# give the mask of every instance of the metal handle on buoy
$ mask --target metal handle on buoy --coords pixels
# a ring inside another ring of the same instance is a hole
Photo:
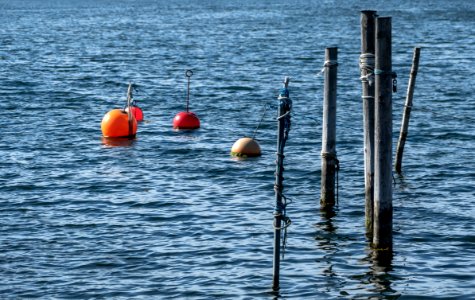
[[[188,79],[187,88],[187,95],[186,108],[186,112],[189,112],[189,104],[190,88],[190,79],[193,74],[192,70],[186,70],[185,75]]]

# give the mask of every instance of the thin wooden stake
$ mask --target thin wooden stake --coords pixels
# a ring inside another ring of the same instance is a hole
[[[393,212],[392,201],[392,98],[394,73],[392,71],[392,50],[391,17],[378,17],[376,20],[376,41],[375,54],[376,58],[375,65],[375,117],[375,166],[374,189],[374,222],[373,245],[376,249],[383,250],[392,250],[392,214]]]
[[[364,131],[364,159],[365,181],[365,222],[367,233],[372,236],[373,230],[374,191],[374,105],[374,86],[375,43],[375,25],[376,11],[368,10],[361,12],[361,47],[360,66],[362,86],[363,117]]]
[[[322,132],[322,150],[321,154],[322,158],[321,177],[321,197],[320,202],[322,209],[331,209],[335,204],[335,180],[336,168],[338,164],[338,160],[336,154],[336,125],[337,93],[337,60],[338,48],[334,47],[325,49],[325,57],[324,74],[325,72],[324,90]]]
[[[413,100],[413,97],[416,79],[419,64],[420,50],[422,48],[416,47],[414,49],[412,65],[409,81],[405,104],[402,122],[400,132],[400,134],[397,146],[395,169],[397,173],[401,173],[402,169],[402,160],[404,148],[408,133],[408,129]]]

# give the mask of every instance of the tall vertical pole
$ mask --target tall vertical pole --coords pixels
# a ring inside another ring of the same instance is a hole
[[[364,129],[364,142],[365,198],[365,222],[367,233],[371,235],[373,231],[374,187],[374,113],[374,80],[375,48],[375,25],[376,11],[367,10],[361,12],[361,45],[360,66],[362,86],[363,117]]]
[[[292,103],[289,96],[288,86],[290,78],[285,76],[284,85],[279,95],[278,122],[277,156],[276,165],[276,174],[274,189],[275,191],[276,201],[274,213],[274,242],[273,265],[273,283],[272,287],[274,291],[279,290],[280,266],[281,242],[281,237],[282,231],[285,227],[288,220],[285,214],[285,199],[283,196],[283,173],[284,149],[290,127],[290,112]]]
[[[321,154],[322,158],[321,177],[321,197],[320,202],[322,209],[331,209],[335,203],[335,173],[338,162],[336,152],[336,135],[337,81],[337,58],[338,48],[334,47],[325,49],[324,80],[323,120],[322,121],[322,150]]]
[[[392,215],[393,211],[392,202],[392,98],[393,86],[392,57],[392,34],[391,17],[378,17],[376,20],[376,33],[375,54],[376,58],[375,67],[375,142],[375,166],[374,189],[374,223],[373,246],[377,249],[392,250]]]
[[[396,172],[401,173],[402,169],[402,160],[404,148],[408,133],[408,129],[410,116],[412,107],[413,97],[416,79],[417,74],[418,70],[420,53],[420,47],[414,48],[412,66],[409,81],[404,110],[403,116],[397,148],[395,161],[395,168]]]

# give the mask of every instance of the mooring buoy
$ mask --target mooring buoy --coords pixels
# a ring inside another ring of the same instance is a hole
[[[101,129],[104,137],[132,137],[136,135],[137,129],[137,122],[134,116],[124,110],[120,109],[113,109],[104,115],[101,124]]]
[[[189,111],[189,107],[190,85],[190,79],[193,74],[194,73],[190,70],[186,70],[185,75],[187,77],[188,81],[187,95],[186,104],[186,111],[182,112],[180,112],[174,117],[173,122],[173,128],[178,129],[186,129],[190,130],[200,128],[200,121],[196,114],[192,112]]]
[[[258,125],[254,131],[252,137],[246,137],[238,139],[233,145],[231,149],[231,155],[237,157],[256,157],[261,156],[261,149],[259,143],[255,139],[258,130],[261,125],[267,110],[268,105],[264,105],[264,109],[260,120]]]
[[[102,120],[101,125],[101,129],[104,137],[110,138],[123,137],[135,137],[137,130],[137,121],[132,112],[130,108],[132,99],[132,93],[133,85],[129,84],[127,96],[127,101],[126,108],[122,109],[114,109],[105,114]]]
[[[237,140],[233,145],[231,149],[231,155],[237,157],[257,157],[261,155],[261,149],[259,143],[254,139],[249,137],[245,137]]]
[[[173,127],[176,129],[196,129],[200,127],[200,121],[196,114],[192,112],[187,111],[185,112],[180,112],[174,117],[173,122]]]

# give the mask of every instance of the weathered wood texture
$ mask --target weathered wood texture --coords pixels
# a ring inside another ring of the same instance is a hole
[[[321,207],[327,209],[333,207],[335,203],[335,175],[337,159],[336,156],[336,121],[337,99],[337,58],[338,48],[335,47],[325,48],[324,85],[323,115],[322,126],[322,143],[321,190],[321,199],[320,201]]]
[[[374,193],[374,121],[375,114],[374,107],[374,82],[373,78],[374,66],[375,42],[375,27],[376,11],[367,10],[361,12],[361,49],[360,64],[362,87],[363,117],[364,137],[364,159],[365,181],[365,222],[367,233],[372,235],[373,229],[373,217],[374,201],[373,197]]]
[[[404,109],[403,116],[397,148],[395,160],[395,169],[397,173],[402,173],[402,161],[405,143],[408,135],[408,131],[410,116],[412,108],[413,99],[414,91],[419,64],[420,48],[414,48],[413,58],[408,87]]]
[[[374,217],[373,246],[377,249],[392,249],[392,216],[393,212],[392,199],[392,89],[393,85],[392,60],[392,45],[391,47],[392,36],[391,32],[392,26],[390,17],[379,17],[376,19],[375,66],[375,165],[374,188]]]

